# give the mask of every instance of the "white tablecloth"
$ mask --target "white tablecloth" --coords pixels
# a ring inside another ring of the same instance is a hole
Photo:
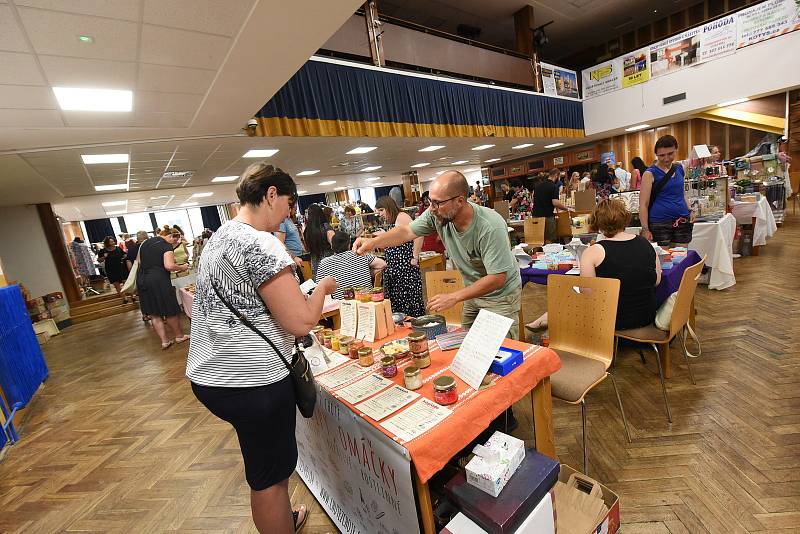
[[[692,238],[689,248],[696,250],[701,257],[706,255],[706,265],[712,268],[709,283],[709,289],[723,290],[736,284],[733,267],[732,245],[737,223],[735,217],[731,214],[727,214],[717,223],[694,223]]]
[[[777,230],[776,222],[769,203],[763,195],[758,202],[754,203],[743,202],[734,204],[732,212],[739,224],[751,224],[753,218],[756,218],[753,237],[753,246],[762,246],[766,244],[767,238],[771,238]]]

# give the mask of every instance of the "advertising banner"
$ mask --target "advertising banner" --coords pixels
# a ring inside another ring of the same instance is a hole
[[[579,94],[577,78],[577,72],[545,63],[540,63],[544,93],[549,95],[575,98],[579,98]]]
[[[702,62],[718,58],[735,52],[736,48],[736,30],[737,24],[735,15],[731,15],[708,23],[702,26],[700,34],[700,43],[698,53],[699,57],[697,62]]]
[[[648,81],[650,77],[650,72],[648,64],[648,48],[641,49],[622,56],[622,79],[621,86],[625,88]]]
[[[323,388],[318,388],[318,402],[313,418],[307,419],[298,416],[296,431],[298,450],[298,473],[341,532],[348,534],[386,533],[391,534],[419,533],[419,527],[411,479],[410,462],[403,448],[365,422]]]
[[[795,30],[800,29],[800,4],[795,0],[768,0],[762,3],[749,7],[737,13],[737,48],[745,47]]]
[[[618,59],[608,61],[582,71],[583,93],[584,99],[588,99],[606,94],[621,88],[622,62]]]
[[[653,78],[669,74],[697,63],[699,59],[698,54],[701,28],[693,28],[659,42],[649,47],[650,75]]]

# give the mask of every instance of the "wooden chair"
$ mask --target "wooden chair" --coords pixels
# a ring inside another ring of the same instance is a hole
[[[546,219],[543,217],[529,217],[524,220],[524,238],[528,246],[544,246],[545,226]]]
[[[307,260],[304,260],[300,268],[305,280],[313,279],[311,263]]]
[[[683,273],[674,306],[670,323],[670,331],[659,330],[654,324],[639,328],[616,331],[617,345],[619,337],[636,342],[649,344],[655,351],[657,359],[659,373],[668,421],[672,422],[671,413],[664,378],[665,374],[671,366],[670,343],[677,335],[681,336],[684,355],[691,381],[695,383],[686,348],[685,332],[692,310],[696,288],[705,260],[705,255],[699,262],[687,268]]]
[[[572,238],[571,214],[570,212],[560,211],[556,213],[556,234],[557,238]]]
[[[620,283],[618,279],[579,277],[560,275],[549,275],[547,287],[548,320],[550,347],[557,352],[562,362],[562,368],[551,376],[552,396],[571,404],[581,404],[582,413],[583,451],[584,473],[588,473],[588,456],[586,442],[586,408],[585,397],[591,389],[610,376],[617,398],[627,438],[631,442],[628,424],[614,377],[609,371],[614,355],[614,331]]]
[[[459,271],[454,270],[448,271],[429,271],[425,272],[426,291],[426,298],[428,302],[434,295],[451,293],[464,287],[463,277]],[[456,304],[458,305],[439,313],[445,317],[448,324],[461,324],[462,317],[463,303]]]

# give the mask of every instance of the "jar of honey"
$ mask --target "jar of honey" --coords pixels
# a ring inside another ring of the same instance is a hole
[[[382,287],[381,286],[377,286],[371,290],[371,300],[374,302],[380,302],[384,300],[384,292]]]
[[[354,338],[350,336],[341,336],[339,340],[339,350],[340,354],[344,355],[349,356],[349,346],[351,342],[352,342]]]
[[[430,355],[428,349],[423,352],[417,353],[412,353],[413,365],[421,369],[429,367],[431,363]]]
[[[412,366],[405,368],[404,377],[405,387],[410,390],[414,390],[418,389],[422,387],[422,383],[421,372],[419,368]]]
[[[349,357],[352,359],[358,359],[358,350],[364,346],[363,341],[354,339],[349,343]]]
[[[421,331],[413,331],[407,337],[409,344],[410,349],[412,353],[420,353],[428,351],[428,341],[426,333]]]
[[[340,349],[340,339],[339,335],[334,334],[331,338],[331,349],[334,351],[338,352]]]
[[[372,366],[374,363],[374,356],[372,348],[368,347],[362,347],[358,349],[358,357],[359,365],[366,367]]]
[[[360,288],[356,290],[356,299],[360,302],[370,302],[372,299],[372,291],[367,288]]]
[[[452,376],[445,375],[435,378],[433,382],[434,394],[434,398],[436,402],[442,405],[450,405],[455,403],[458,399],[457,386],[455,380]]]
[[[394,356],[385,356],[381,358],[381,374],[386,378],[391,378],[397,375],[397,367],[396,362]]]

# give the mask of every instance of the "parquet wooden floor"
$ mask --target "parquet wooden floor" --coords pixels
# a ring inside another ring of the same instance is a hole
[[[692,386],[681,358],[674,359],[675,371],[668,384],[674,424],[668,425],[652,355],[644,366],[633,351],[623,351],[615,369],[634,438],[632,445],[627,443],[610,383],[601,385],[588,398],[590,473],[620,494],[624,533],[681,533],[800,532],[800,336],[795,328],[800,312],[796,259],[800,256],[800,217],[790,217],[760,256],[735,260],[737,286],[721,292],[698,288],[698,324],[704,351],[693,367],[698,384]],[[235,435],[229,427],[209,414],[194,398],[184,377],[186,346],[161,351],[155,334],[143,326],[136,311],[69,328],[44,347],[52,376],[22,416],[21,442],[7,450],[0,461],[0,532],[254,532],[249,511],[249,497]],[[554,401],[557,451],[562,462],[581,466],[580,409]],[[294,501],[312,505],[306,534],[336,530],[296,476],[290,485]],[[528,285],[523,296],[528,320],[544,309],[545,287]],[[524,401],[515,409],[523,421],[517,435],[530,439],[530,413]]]

